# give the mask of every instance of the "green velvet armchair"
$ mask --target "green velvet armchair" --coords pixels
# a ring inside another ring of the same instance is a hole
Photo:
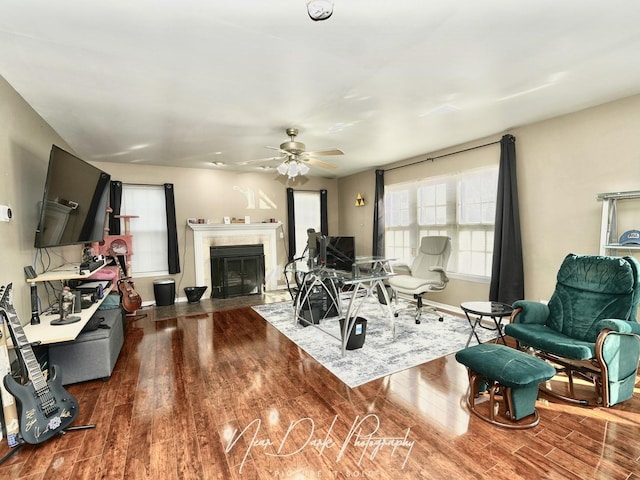
[[[516,301],[510,323],[505,326],[505,333],[516,339],[519,348],[533,353],[554,365],[558,374],[565,374],[568,379],[568,392],[560,393],[547,388],[543,383],[540,388],[553,396],[585,405],[590,404],[589,400],[575,397],[574,377],[592,382],[596,390],[596,403],[608,407],[629,399],[633,394],[640,356],[640,325],[637,320],[638,304],[640,297],[640,263],[633,257],[592,256],[569,254],[564,260],[558,272],[556,288],[548,304],[524,300]]]

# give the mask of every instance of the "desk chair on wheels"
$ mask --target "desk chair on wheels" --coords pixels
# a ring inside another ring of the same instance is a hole
[[[410,266],[404,265],[394,265],[394,272],[399,273],[389,279],[389,284],[396,299],[400,295],[410,296],[416,300],[415,317],[415,323],[419,325],[423,308],[423,295],[427,293],[441,292],[445,289],[449,279],[446,273],[446,269],[451,252],[451,238],[447,236],[426,236],[422,237],[418,254]],[[435,306],[428,309],[435,312]],[[438,318],[442,321],[443,317]]]

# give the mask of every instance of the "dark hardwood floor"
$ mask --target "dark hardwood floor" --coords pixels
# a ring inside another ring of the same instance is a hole
[[[555,400],[539,401],[540,425],[529,430],[507,430],[491,425],[468,413],[465,401],[467,374],[451,355],[352,389],[347,387],[243,303],[216,304],[206,300],[195,306],[179,305],[146,310],[147,317],[127,320],[126,341],[111,378],[68,386],[68,390],[79,400],[81,412],[75,424],[96,423],[96,429],[70,432],[37,446],[25,446],[0,467],[1,479],[137,479],[311,479],[325,478],[417,479],[539,479],[640,479],[640,391],[629,401],[609,409],[575,406]],[[250,302],[274,300],[268,297],[257,297]],[[429,322],[423,322],[424,334],[429,334]],[[0,456],[9,449],[3,439]]]

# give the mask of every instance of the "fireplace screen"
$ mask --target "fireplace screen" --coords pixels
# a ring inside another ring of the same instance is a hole
[[[263,293],[264,289],[265,265],[263,244],[253,244],[251,245],[240,245],[214,246],[210,247],[211,267],[211,278],[212,282],[211,297],[216,298],[224,298]]]

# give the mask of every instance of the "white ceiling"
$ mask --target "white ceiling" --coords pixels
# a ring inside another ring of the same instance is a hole
[[[112,0],[104,3],[84,0],[4,1],[0,11],[0,73],[73,148],[79,156],[89,161],[136,162],[152,165],[256,170],[260,163],[243,167],[233,164],[274,155],[264,146],[277,146],[288,139],[284,128],[297,126],[308,150],[343,149],[345,156],[321,157],[339,166],[333,171],[313,169],[311,174],[338,177],[502,132],[518,126],[640,93],[640,2],[633,0],[385,0],[335,0],[334,16],[323,22],[313,22],[306,13],[306,0]],[[214,161],[226,162],[228,166],[212,167]]]

